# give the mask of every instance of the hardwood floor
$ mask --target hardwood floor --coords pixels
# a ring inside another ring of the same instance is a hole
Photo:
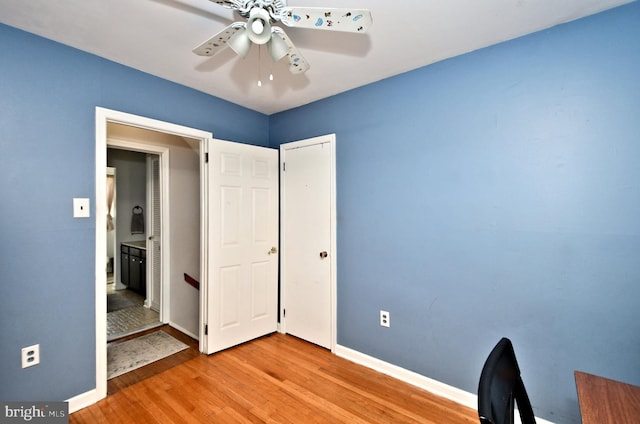
[[[151,333],[155,331],[161,330],[189,346],[189,348],[168,357],[109,380],[107,383],[107,394],[112,395],[125,388],[158,374],[194,358],[200,355],[198,341],[167,325],[140,332],[130,336],[124,337],[107,344],[110,345],[119,343]]]
[[[124,375],[113,387],[114,393],[103,400],[70,416],[70,423],[293,423],[297,424],[318,423],[478,423],[477,412],[336,356],[326,350],[293,337],[280,334],[273,334],[210,356],[200,354],[196,351],[192,359],[176,361],[177,365],[162,365],[150,374],[158,373],[128,386]]]

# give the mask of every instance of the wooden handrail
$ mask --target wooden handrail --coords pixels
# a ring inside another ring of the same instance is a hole
[[[192,277],[186,273],[184,273],[184,278],[186,282],[194,287],[199,290],[200,288],[200,283]]]

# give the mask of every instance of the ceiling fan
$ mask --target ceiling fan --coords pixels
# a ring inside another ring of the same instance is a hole
[[[209,0],[214,3],[233,10],[246,19],[246,22],[234,22],[192,50],[199,56],[212,56],[229,47],[243,58],[247,56],[253,44],[261,45],[266,44],[268,51],[274,62],[288,56],[291,73],[305,73],[309,68],[309,64],[296,48],[282,28],[272,25],[279,23],[289,27],[364,33],[372,23],[372,17],[369,10],[363,9],[308,7],[288,7],[285,0]]]

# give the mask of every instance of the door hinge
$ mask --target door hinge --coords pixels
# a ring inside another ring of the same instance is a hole
[[[286,309],[283,309],[283,317],[286,317]]]
[[[208,335],[208,326],[206,323],[204,329],[204,334],[207,335]]]
[[[207,153],[209,152],[205,153],[205,163],[208,163],[209,161],[209,153]]]
[[[287,163],[283,162],[283,169],[282,169],[284,173],[286,170],[286,164]]]

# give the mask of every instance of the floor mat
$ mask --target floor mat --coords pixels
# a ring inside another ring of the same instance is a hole
[[[188,346],[164,332],[160,330],[128,341],[107,346],[107,379],[113,378],[174,354],[188,348]]]

